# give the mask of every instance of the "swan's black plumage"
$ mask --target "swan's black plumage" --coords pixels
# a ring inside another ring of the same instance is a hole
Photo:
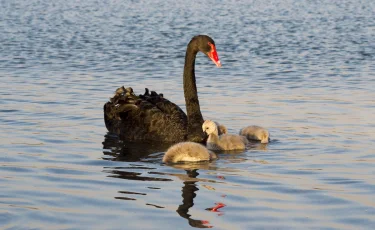
[[[196,85],[195,72],[194,68],[196,55],[200,51],[208,55],[214,62],[217,66],[221,66],[217,56],[214,41],[209,37],[205,35],[199,35],[192,38],[186,50],[185,62],[183,79],[185,100],[186,103],[187,115],[175,104],[164,98],[163,94],[159,94],[153,91],[149,92],[148,88],[143,95],[136,96],[131,88],[120,87],[116,91],[115,95],[104,106],[104,119],[108,131],[118,134],[122,140],[131,141],[150,141],[173,142],[188,141],[199,142],[203,142],[206,137],[201,128],[204,121],[200,109]]]

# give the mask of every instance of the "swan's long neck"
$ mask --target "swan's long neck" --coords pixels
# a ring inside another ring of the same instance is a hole
[[[194,40],[189,43],[186,51],[185,60],[183,83],[186,106],[188,121],[188,135],[196,134],[198,132],[202,132],[201,127],[203,123],[203,118],[200,109],[196,84],[195,71],[195,61],[198,50],[197,46]]]

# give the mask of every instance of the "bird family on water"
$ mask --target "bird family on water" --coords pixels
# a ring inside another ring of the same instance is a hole
[[[121,87],[117,89],[114,96],[104,106],[104,116],[105,124],[109,132],[116,133],[123,141],[148,141],[173,142],[177,143],[168,149],[163,158],[163,162],[174,163],[178,162],[207,161],[217,158],[215,153],[210,150],[245,150],[250,140],[258,140],[262,143],[268,143],[269,139],[269,134],[267,130],[258,126],[249,126],[242,129],[238,135],[229,134],[226,127],[210,120],[204,121],[200,108],[196,84],[195,71],[194,67],[197,53],[201,52],[205,54],[215,63],[217,67],[221,67],[221,63],[219,59],[213,39],[205,35],[199,35],[192,38],[187,47],[186,51],[183,75],[183,86],[187,113],[185,114],[181,108],[172,102],[165,98],[163,94],[159,94],[154,91],[150,91],[146,88],[145,93],[137,96],[134,93],[132,88]],[[206,146],[201,144],[206,143]]]
[[[180,142],[170,147],[166,152],[163,158],[163,162],[168,163],[188,162],[207,161],[218,158],[211,150],[245,150],[250,141],[259,141],[262,143],[268,143],[270,139],[269,136],[269,132],[264,128],[257,126],[249,126],[240,130],[239,135],[233,134],[228,134],[226,127],[210,120],[206,120],[202,126],[203,131],[208,135],[208,137],[205,148],[202,144],[191,142]],[[226,131],[220,135],[218,125],[222,130]]]

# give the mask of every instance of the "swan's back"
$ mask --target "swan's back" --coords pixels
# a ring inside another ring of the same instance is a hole
[[[258,140],[262,142],[260,143],[268,143],[269,141],[270,136],[268,130],[262,127],[253,125],[255,126],[248,126],[240,130],[239,134],[246,137],[249,140]]]
[[[137,96],[134,94],[132,88],[120,87],[112,98],[104,105],[104,113],[105,123],[108,130],[119,135],[121,139],[129,141],[136,141],[143,140],[167,142],[174,142],[186,140],[187,135],[187,118],[184,112],[175,104],[164,98],[162,94],[158,94],[154,92],[149,93],[147,88],[145,94]]]
[[[207,148],[200,144],[192,142],[182,142],[174,145],[169,148],[165,154],[162,161],[165,163],[189,162],[208,161],[217,158],[215,154],[208,150]]]

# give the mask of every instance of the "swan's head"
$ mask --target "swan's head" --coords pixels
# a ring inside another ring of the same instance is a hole
[[[198,49],[205,54],[215,63],[217,67],[221,67],[221,63],[218,56],[216,49],[215,43],[213,40],[213,39],[206,35],[198,35],[193,38],[193,40],[196,39],[198,43]]]
[[[213,134],[211,133],[216,133],[216,134],[218,133],[217,128],[217,126],[215,122],[210,120],[205,120],[202,126],[203,132],[204,132],[208,135]]]

